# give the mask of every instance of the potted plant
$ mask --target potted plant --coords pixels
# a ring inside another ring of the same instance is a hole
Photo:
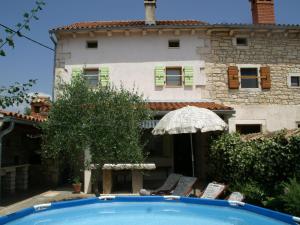
[[[73,187],[73,193],[80,193],[81,192],[81,188],[82,184],[80,181],[80,179],[77,175],[73,180],[73,185],[72,183]]]

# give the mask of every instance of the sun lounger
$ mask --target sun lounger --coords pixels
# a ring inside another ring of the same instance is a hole
[[[226,189],[226,185],[214,182],[212,182],[207,185],[207,186],[200,197],[201,198],[212,199],[216,199],[221,195],[223,194]]]
[[[180,179],[173,192],[169,193],[172,195],[177,196],[188,196],[191,192],[195,183],[196,183],[197,179],[196,177],[192,177],[182,176]]]
[[[163,185],[155,190],[150,191],[152,190],[141,189],[140,191],[140,195],[155,195],[159,194],[170,193],[175,187],[179,181],[182,176],[181,174],[171,173],[166,180]]]

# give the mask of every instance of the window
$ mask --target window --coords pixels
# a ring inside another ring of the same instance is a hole
[[[232,40],[233,46],[234,46],[239,49],[248,49],[249,47],[249,38],[246,36],[236,36],[238,37],[233,37]]]
[[[96,67],[96,69],[84,69],[84,77],[87,83],[90,88],[96,88],[98,87],[99,79],[99,71]]]
[[[33,109],[34,113],[40,113],[41,109],[41,106],[34,106]]]
[[[98,41],[87,41],[86,43],[86,47],[90,49],[97,49],[98,47]]]
[[[244,37],[237,37],[236,40],[236,45],[239,46],[248,46],[248,39]]]
[[[300,76],[291,76],[291,87],[300,87]]]
[[[241,82],[241,88],[258,88],[258,68],[240,68]]]
[[[169,48],[180,48],[180,41],[178,40],[169,40],[168,45]]]
[[[300,128],[300,121],[297,121],[296,123],[296,127],[299,128]]]
[[[300,88],[300,73],[290,73],[288,77],[288,86],[291,88]]]
[[[170,68],[166,68],[166,86],[182,86],[182,68],[180,67],[175,67],[177,68],[171,67]]]
[[[236,131],[240,133],[240,134],[244,134],[259,133],[261,132],[261,124],[237,124],[236,127]]]

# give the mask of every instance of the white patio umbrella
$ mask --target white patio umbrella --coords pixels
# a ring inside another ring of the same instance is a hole
[[[166,114],[158,123],[155,127],[152,132],[153,135],[174,134],[190,133],[191,150],[192,164],[192,173],[194,177],[194,156],[192,140],[192,133],[200,132],[221,131],[227,128],[227,125],[217,114],[210,110],[203,108],[196,107],[192,106],[188,106],[172,111]]]

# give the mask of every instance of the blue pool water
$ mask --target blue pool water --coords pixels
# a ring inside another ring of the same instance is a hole
[[[89,204],[37,212],[8,223],[10,225],[51,225],[55,224],[64,225],[148,225],[232,225],[277,225],[288,224],[283,222],[251,212],[237,208],[216,206],[212,205],[193,204],[178,202],[110,202],[106,202]]]

